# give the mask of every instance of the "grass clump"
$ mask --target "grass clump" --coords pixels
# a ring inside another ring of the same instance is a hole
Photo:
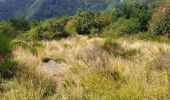
[[[121,49],[121,45],[117,42],[115,40],[108,38],[110,39],[106,39],[104,43],[103,48],[110,53],[114,53],[115,54]]]
[[[4,78],[11,78],[16,75],[17,69],[17,63],[11,59],[10,58],[6,58],[2,61],[4,62],[0,65],[0,75]]]
[[[106,40],[104,42],[103,49],[107,51],[108,53],[113,55],[117,57],[118,56],[120,56],[125,58],[129,58],[135,56],[135,55],[140,53],[140,51],[139,50],[130,48],[131,49],[126,49],[121,46],[121,44],[120,44],[116,41],[115,40],[110,38],[106,38]]]
[[[18,71],[16,76],[10,80],[3,80],[3,81],[0,85],[0,86],[2,89],[2,93],[0,99],[4,99],[6,100],[11,99],[12,96],[13,98],[14,99],[18,100],[23,99],[29,100],[32,99],[38,99],[36,100],[44,99],[48,99],[55,95],[56,87],[56,83],[53,79],[49,77],[45,77],[44,75],[34,68],[23,67],[19,67],[18,70],[20,71]]]

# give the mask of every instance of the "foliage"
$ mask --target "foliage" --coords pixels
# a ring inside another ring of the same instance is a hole
[[[3,62],[0,66],[0,75],[4,78],[11,78],[16,74],[17,70],[16,67],[17,69],[17,63],[11,59],[7,58],[5,58]]]
[[[80,12],[79,14],[78,12],[77,19],[77,20],[75,24],[76,30],[78,34],[90,34],[90,30],[91,30],[94,24],[94,14],[91,12]]]
[[[20,35],[20,32],[10,25],[10,23],[6,21],[2,22],[0,22],[0,33],[6,36],[11,38],[15,38],[19,33]]]
[[[67,22],[67,18],[57,18],[53,19],[47,20],[43,22],[39,25],[34,28],[31,29],[28,34],[32,36],[32,38],[39,40],[48,40],[55,39],[63,37],[67,37],[68,35],[65,29],[65,26]]]
[[[120,34],[132,34],[136,33],[140,31],[140,28],[138,19],[130,18],[132,19],[119,18],[119,19],[113,26],[113,30],[116,30],[114,31]]]
[[[161,35],[165,35],[170,36],[169,32],[170,34],[170,1],[168,0],[167,0],[163,3],[165,4],[162,4],[154,14],[150,23],[150,31],[152,34]]]
[[[78,34],[93,34],[97,32],[98,32],[98,35],[100,31],[101,33],[101,30],[107,26],[109,26],[113,19],[112,20],[112,15],[108,15],[99,13],[95,13],[97,14],[91,12],[86,11],[80,12],[79,12],[76,17],[77,19],[75,23],[75,27]]]
[[[32,20],[31,21],[31,28],[36,28],[34,27],[38,26],[39,23],[34,19]]]
[[[150,6],[146,4],[142,4],[128,5],[124,4],[124,5],[117,6],[119,7],[115,10],[115,15],[117,18],[122,17],[126,18],[127,19],[134,18],[139,20],[140,30],[141,31],[146,31],[148,30],[147,25],[148,27],[148,22],[151,18],[154,7],[153,6],[155,5]]]
[[[17,30],[25,31],[30,29],[30,25],[28,21],[23,17],[20,17],[16,19],[14,18],[12,18],[8,20],[11,26],[15,28]]]
[[[7,55],[11,49],[10,44],[10,40],[4,35],[0,33],[0,58],[2,56],[3,57]]]

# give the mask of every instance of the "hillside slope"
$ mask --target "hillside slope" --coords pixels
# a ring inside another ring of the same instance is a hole
[[[118,47],[114,52],[118,55],[113,55],[109,53],[106,44],[106,40],[102,38],[97,37],[93,38],[89,38],[85,36],[80,36],[76,37],[72,37],[64,39],[57,41],[43,41],[44,48],[38,50],[37,56],[33,55],[32,53],[27,51],[22,48],[16,49],[14,52],[14,58],[20,63],[25,65],[29,67],[33,67],[37,66],[38,69],[42,71],[45,76],[51,76],[57,79],[57,91],[55,95],[62,100],[66,99],[77,98],[80,100],[93,98],[95,100],[99,99],[100,100],[111,98],[122,100],[129,98],[133,100],[138,99],[140,100],[145,99],[155,99],[162,98],[162,100],[165,100],[169,98],[169,77],[168,71],[164,70],[169,67],[170,61],[168,60],[170,57],[170,45],[165,43],[158,43],[151,41],[146,41],[134,39],[124,38],[117,39],[115,43],[120,44],[121,48]],[[46,63],[41,61],[41,59],[49,56],[52,60]],[[50,97],[55,99],[55,96]]]
[[[0,3],[0,20],[4,20],[12,17],[25,16],[29,19],[34,18],[40,20],[57,16],[72,15],[74,15],[77,11],[81,10],[85,10],[100,11],[105,10],[109,8],[113,8],[122,3],[134,4],[135,3],[142,3],[144,2],[149,3],[154,1],[156,0],[136,0],[138,1],[132,0],[1,0]]]

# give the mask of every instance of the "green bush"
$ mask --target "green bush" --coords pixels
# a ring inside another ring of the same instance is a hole
[[[91,30],[94,24],[94,15],[95,17],[94,13],[90,12],[82,12],[78,13],[77,17],[76,15],[77,19],[75,25],[77,33],[80,34],[90,34],[90,30]]]
[[[109,14],[110,15],[105,14],[97,13],[96,14],[91,12],[85,11],[83,12],[79,12],[76,17],[75,28],[77,33],[80,34],[93,34],[97,32],[97,34],[100,33],[101,30],[107,26],[109,26],[112,21],[113,20],[111,15]]]
[[[20,34],[22,32],[20,32],[10,25],[10,23],[5,21],[6,22],[0,22],[0,33],[5,35],[10,38],[14,38]]]
[[[16,18],[12,18],[7,21],[11,24],[12,28],[13,27],[17,30],[26,31],[30,29],[30,25],[29,21],[28,21],[23,17],[22,17],[15,19]]]
[[[148,24],[150,19],[151,19],[153,11],[154,11],[154,4],[150,5],[144,4],[136,4],[132,5],[122,5],[118,6],[116,10],[115,9],[115,14],[114,14],[117,18],[124,17],[126,19],[134,18],[139,20],[140,30],[141,31],[147,31],[148,29]]]
[[[114,17],[114,13],[110,11],[108,14],[107,12],[102,14],[100,13],[95,14],[94,22],[94,26],[93,27],[99,30],[101,30],[106,27],[110,25],[110,24],[116,20]]]
[[[0,75],[4,78],[11,78],[16,74],[17,68],[16,69],[17,63],[11,59],[7,58],[5,58],[3,62],[0,66]]]
[[[0,33],[0,56],[4,57],[4,55],[5,57],[7,53],[8,54],[11,48],[10,47],[10,40],[4,35]]]
[[[67,18],[57,18],[53,19],[47,20],[41,23],[41,24],[34,28],[30,30],[28,34],[31,35],[32,38],[40,40],[47,40],[56,39],[64,37],[67,37],[68,35],[65,29],[65,25],[67,24]]]
[[[120,18],[113,26],[113,30],[118,33],[121,34],[132,34],[136,33],[140,31],[140,28],[138,19],[131,18],[131,19]]]

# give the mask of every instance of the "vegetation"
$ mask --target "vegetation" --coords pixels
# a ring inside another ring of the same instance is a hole
[[[129,99],[136,100],[155,99],[168,100],[170,95],[170,46],[169,31],[170,27],[169,22],[169,16],[170,12],[169,7],[169,0],[165,1],[167,2],[149,4],[145,3],[129,4],[123,3],[113,10],[109,10],[105,12],[80,11],[74,16],[52,18],[39,22],[35,20],[30,21],[23,17],[13,18],[0,22],[0,99],[5,100],[23,100],[52,100],[83,99],[102,100],[113,99],[124,100]],[[41,1],[36,0],[36,4]]]
[[[59,19],[54,19],[48,20],[44,22],[43,22],[39,25],[36,27],[31,29],[30,32],[27,33],[34,36],[32,37],[33,39],[44,40],[42,39],[47,40],[56,39],[58,38],[67,37],[68,35],[66,31],[65,30],[65,26],[67,22],[67,18],[57,18]]]
[[[32,19],[41,20],[57,16],[67,16],[74,15],[77,11],[82,10],[90,10],[95,12],[98,11],[103,11],[112,9],[116,7],[121,4],[134,4],[139,3],[137,4],[144,3],[149,4],[154,2],[157,1],[161,1],[159,0],[135,0],[137,2],[134,2],[134,0],[123,0],[124,1],[118,0],[56,0],[58,1],[50,0],[21,0],[23,1],[17,0],[13,1],[7,0],[0,0],[0,9],[2,9],[0,12],[0,20],[5,20],[10,18],[13,17],[25,16],[28,19]],[[14,5],[11,5],[12,4]]]
[[[169,28],[170,24],[170,1],[166,0],[164,4],[160,6],[158,10],[157,10],[153,16],[151,21],[150,24],[150,30],[153,34],[160,35],[165,35],[169,36],[170,30],[170,26]]]

